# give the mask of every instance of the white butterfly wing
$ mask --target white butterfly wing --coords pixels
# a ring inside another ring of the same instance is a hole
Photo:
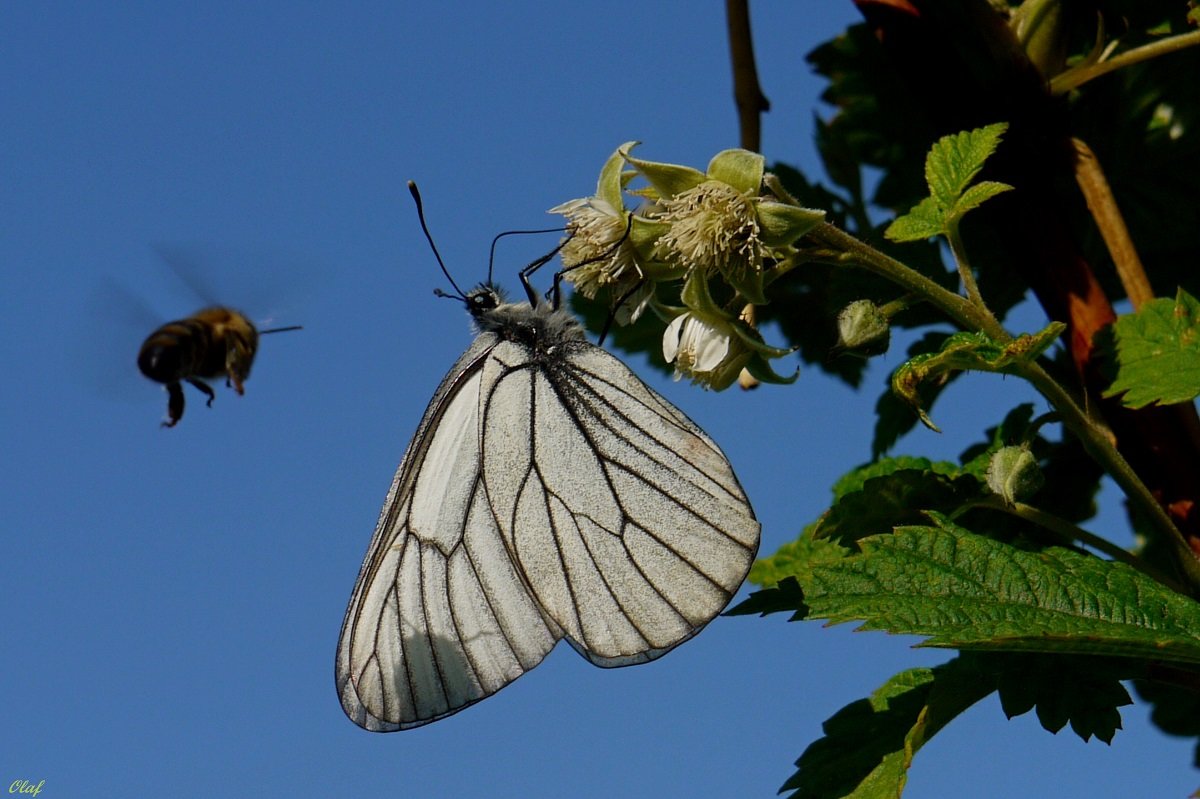
[[[503,341],[491,352],[482,368],[482,477],[499,531],[539,605],[584,656],[601,667],[648,662],[692,636],[726,606],[746,575],[757,548],[760,528],[727,460],[716,444],[681,412],[647,386],[619,360],[586,341],[560,341],[552,358],[537,356],[525,345]]]
[[[440,385],[396,474],[343,622],[336,669],[339,694],[347,716],[368,730],[391,731],[426,724],[484,699],[539,663],[562,636],[597,666],[619,666],[651,661],[695,634],[725,607],[745,577],[758,545],[759,526],[724,454],[704,432],[608,353],[575,336],[576,326],[549,327],[535,347],[520,338],[547,315],[503,305],[489,321],[504,334],[482,333]]]
[[[359,725],[371,731],[391,731],[418,726],[453,713],[488,696],[539,663],[563,634],[542,613],[515,569],[486,499],[481,476],[479,421],[482,359],[496,340],[491,334],[479,336],[439,387],[396,474],[343,621],[337,657],[336,680],[344,711]]]

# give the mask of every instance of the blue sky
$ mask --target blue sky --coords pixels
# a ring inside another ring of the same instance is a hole
[[[5,466],[0,607],[5,646],[0,666],[0,785],[45,780],[42,796],[772,796],[824,719],[904,667],[942,662],[947,654],[910,649],[913,640],[773,619],[720,618],[695,639],[652,665],[596,670],[563,645],[534,671],[486,702],[426,728],[388,735],[364,733],[343,716],[333,686],[334,651],[342,615],[394,469],[439,379],[471,339],[466,314],[431,293],[443,280],[422,238],[403,182],[418,180],[441,251],[460,284],[481,280],[494,233],[555,223],[544,210],[592,191],[602,162],[619,143],[639,138],[643,157],[704,166],[714,152],[738,144],[721,4],[259,3],[8,3],[1,12],[0,90],[5,110],[0,165],[0,325],[6,377],[0,396]],[[895,345],[857,395],[808,370],[795,386],[715,394],[653,375],[638,357],[629,362],[722,444],[761,518],[767,555],[823,510],[833,478],[868,457],[873,405],[887,369],[899,363]],[[1158,735],[1134,707],[1111,747],[1041,732],[1031,715],[1008,722],[993,699],[971,710],[919,754],[906,796],[1183,796],[1195,787],[1188,743]],[[165,267],[152,245],[179,246],[201,265],[213,299],[305,331],[264,340],[244,398],[220,387],[212,410],[189,391],[187,415],[175,430],[160,429],[166,396],[135,372],[136,347],[152,326],[205,304]],[[753,20],[763,85],[773,104],[763,132],[766,155],[814,169],[811,122],[820,89],[800,57],[854,17],[851,4],[758,3]],[[914,432],[898,449],[950,458],[1024,395],[1014,381],[963,379],[937,409],[945,436]],[[508,242],[497,259],[497,276],[515,289],[515,269],[553,242]]]

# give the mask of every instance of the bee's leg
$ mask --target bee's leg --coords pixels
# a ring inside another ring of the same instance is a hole
[[[161,424],[162,426],[170,428],[175,426],[182,417],[184,410],[185,400],[181,385],[177,382],[173,382],[166,385],[168,393],[168,412],[169,418]]]
[[[215,393],[212,388],[205,383],[195,378],[186,378],[187,382],[199,390],[207,396],[206,407],[211,407],[215,398]]]
[[[244,395],[244,388],[243,383],[247,379],[249,371],[249,364],[239,348],[231,347],[226,357],[226,385],[233,388],[239,395]]]

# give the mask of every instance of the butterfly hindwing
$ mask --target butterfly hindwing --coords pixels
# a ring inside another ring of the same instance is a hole
[[[501,343],[482,369],[483,480],[502,535],[537,601],[584,655],[600,666],[620,666],[654,659],[696,633],[727,604],[744,577],[756,550],[759,527],[724,455],[701,430],[614,357],[583,340],[560,343],[551,357],[537,357],[521,344]]]

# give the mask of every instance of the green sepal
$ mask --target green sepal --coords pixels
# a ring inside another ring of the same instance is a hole
[[[764,245],[771,248],[788,246],[824,222],[826,211],[799,207],[777,202],[761,201],[755,206],[760,227],[760,236]]]
[[[629,152],[633,145],[632,143],[617,150],[621,157],[640,172],[657,194],[659,199],[666,199],[682,192],[696,187],[708,179],[705,174],[691,167],[679,165],[646,161],[633,157]]]
[[[702,319],[727,324],[733,319],[731,315],[722,310],[713,299],[708,289],[708,279],[702,270],[692,270],[686,278],[681,294],[681,300],[694,315]]]
[[[749,196],[757,196],[761,187],[765,161],[763,155],[742,149],[727,149],[714,156],[708,165],[707,178],[726,183],[739,192]]]
[[[724,274],[725,281],[740,293],[745,300],[756,305],[765,305],[767,301],[764,291],[764,275],[761,270],[751,268],[741,271],[734,270],[731,274]]]
[[[744,366],[751,375],[761,383],[784,385],[792,384],[798,379],[800,372],[799,366],[792,375],[785,377],[780,375],[773,370],[768,360],[756,352]]]
[[[615,151],[607,160],[602,168],[598,181],[596,196],[608,203],[614,210],[622,211],[624,207],[622,190],[627,179],[623,173],[624,163],[622,151],[636,145],[637,142],[627,142]]]
[[[777,358],[785,356],[794,352],[796,348],[778,348],[765,344],[759,333],[744,322],[740,320],[733,325],[734,333],[754,352],[766,358]]]

